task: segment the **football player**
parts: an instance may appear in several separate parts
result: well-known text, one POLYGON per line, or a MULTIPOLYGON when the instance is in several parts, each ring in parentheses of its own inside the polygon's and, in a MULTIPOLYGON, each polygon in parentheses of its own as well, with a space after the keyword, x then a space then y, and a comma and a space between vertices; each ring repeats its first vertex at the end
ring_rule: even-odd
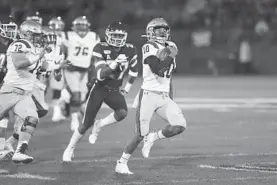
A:
MULTIPOLYGON (((48 47, 44 55, 39 62, 42 64, 37 66, 40 66, 38 67, 33 69, 28 72, 35 74, 37 76, 37 80, 35 84, 34 88, 32 92, 32 98, 36 105, 38 116, 40 118, 44 117, 48 112, 48 106, 45 102, 45 94, 46 85, 42 82, 45 82, 48 77, 53 73, 53 77, 58 81, 61 80, 61 68, 64 67, 64 56, 61 50, 57 45, 56 47, 56 36, 53 31, 49 28, 45 26, 42 30, 44 34, 43 45, 41 46, 43 46, 47 45, 48 47)), ((8 151, 14 151, 13 147, 16 142, 17 142, 18 138, 18 129, 17 124, 18 126, 17 120, 15 120, 15 129, 13 134, 7 139, 5 147, 8 151)))
POLYGON ((156 140, 172 137, 181 133, 186 129, 186 121, 179 106, 172 100, 172 96, 170 94, 172 73, 176 68, 175 58, 178 53, 178 50, 174 42, 170 41, 170 28, 167 22, 162 18, 155 18, 148 23, 146 30, 146 36, 148 40, 142 47, 143 77, 143 81, 139 95, 139 99, 136 118, 136 134, 130 143, 126 146, 122 155, 116 166, 115 171, 122 174, 134 174, 129 170, 127 163, 131 155, 144 138, 144 145, 142 149, 143 157, 148 158, 150 150, 156 140), (156 113, 170 124, 157 132, 153 133, 149 133, 149 126, 153 113, 156 113))
POLYGON ((133 83, 135 78, 138 74, 137 69, 137 54, 136 49, 132 44, 126 43, 127 36, 127 32, 122 22, 116 21, 108 26, 105 33, 106 37, 105 38, 106 42, 102 42, 96 45, 93 51, 93 54, 96 59, 95 66, 97 79, 89 84, 91 87, 82 124, 75 131, 72 136, 69 144, 63 154, 63 161, 71 161, 76 145, 84 135, 87 130, 94 124, 95 118, 104 101, 114 111, 109 115, 98 123, 97 127, 99 128, 123 120, 127 115, 127 107, 124 95, 128 93, 133 83), (124 74, 128 72, 130 76, 129 80, 122 91, 120 89, 123 83, 124 74))
POLYGON ((4 79, 4 83, 0 90, 0 97, 1 101, 0 108, 0 120, 11 110, 15 115, 18 125, 17 125, 19 136, 19 141, 15 153, 12 158, 13 161, 17 163, 21 162, 26 163, 33 161, 33 157, 29 156, 25 153, 29 142, 38 122, 38 115, 36 111, 36 106, 31 96, 31 95, 37 77, 28 71, 38 67, 38 62, 43 56, 45 52, 45 49, 39 49, 36 47, 40 45, 41 37, 41 25, 33 21, 24 21, 20 26, 20 38, 22 39, 16 40, 10 44, 7 50, 7 73, 4 79))
POLYGON ((86 85, 88 81, 88 73, 92 63, 93 57, 92 52, 95 45, 100 42, 99 36, 94 32, 90 31, 90 24, 86 17, 82 16, 75 19, 72 24, 72 31, 65 33, 65 40, 63 44, 66 46, 67 52, 66 50, 67 56, 66 60, 70 61, 71 66, 64 70, 65 89, 62 90, 61 96, 61 100, 67 103, 70 103, 71 117, 71 130, 74 131, 79 125, 79 121, 81 114, 81 107, 84 103, 86 99, 88 91, 86 85))
MULTIPOLYGON (((59 102, 59 100, 61 96, 61 90, 62 90, 64 86, 64 82, 63 78, 59 81, 56 80, 52 75, 50 78, 50 86, 52 90, 52 94, 53 112, 52 121, 54 122, 58 122, 65 119, 65 117, 63 114, 63 110, 62 112, 64 106, 66 105, 62 104, 64 102, 59 102)), ((63 53, 66 54, 66 49, 62 43, 64 42, 65 38, 64 30, 65 24, 61 17, 55 17, 51 19, 48 24, 49 28, 51 28, 57 36, 57 41, 56 45, 59 47, 61 47, 63 53)))
MULTIPOLYGON (((3 83, 4 77, 6 76, 7 70, 7 61, 6 52, 9 45, 16 39, 17 31, 17 25, 13 22, 11 22, 7 24, 2 24, 0 21, 0 43, 1 47, 0 56, 0 90, 3 83)), ((6 130, 8 125, 9 117, 7 113, 6 116, 1 120, 0 121, 0 159, 5 158, 6 156, 10 158, 13 154, 13 151, 9 150, 9 148, 5 147, 5 142, 6 130)))

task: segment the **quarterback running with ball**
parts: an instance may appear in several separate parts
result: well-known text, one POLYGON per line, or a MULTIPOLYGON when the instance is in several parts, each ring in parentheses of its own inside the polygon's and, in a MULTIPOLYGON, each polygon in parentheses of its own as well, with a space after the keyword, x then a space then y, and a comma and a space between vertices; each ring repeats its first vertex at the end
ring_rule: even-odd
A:
POLYGON ((117 173, 126 174, 133 174, 128 168, 127 163, 131 155, 144 138, 144 145, 142 149, 142 153, 143 157, 148 158, 151 149, 155 141, 160 139, 169 138, 182 133, 186 128, 186 121, 179 106, 172 100, 171 85, 172 72, 176 69, 176 65, 175 58, 178 53, 178 50, 174 42, 169 40, 170 34, 170 28, 167 22, 162 18, 155 18, 148 23, 146 30, 146 36, 148 40, 142 47, 143 77, 143 81, 139 95, 135 104, 137 104, 136 127, 136 134, 129 144, 125 148, 121 158, 117 162, 115 170, 117 173), (149 133, 149 127, 151 119, 154 113, 155 113, 168 122, 169 124, 157 132, 153 133, 149 133))

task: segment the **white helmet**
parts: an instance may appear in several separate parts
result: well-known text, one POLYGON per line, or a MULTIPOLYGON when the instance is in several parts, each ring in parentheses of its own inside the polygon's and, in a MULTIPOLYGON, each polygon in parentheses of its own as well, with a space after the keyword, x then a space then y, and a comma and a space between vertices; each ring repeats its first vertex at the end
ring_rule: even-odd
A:
POLYGON ((148 24, 146 28, 146 36, 148 40, 152 41, 156 41, 161 43, 165 43, 170 37, 170 28, 167 22, 162 18, 153 18, 148 24))
POLYGON ((26 20, 28 21, 25 21, 21 24, 19 29, 20 35, 20 37, 27 40, 31 42, 35 45, 41 45, 43 42, 43 36, 41 24, 40 24, 36 22, 31 20, 26 20))

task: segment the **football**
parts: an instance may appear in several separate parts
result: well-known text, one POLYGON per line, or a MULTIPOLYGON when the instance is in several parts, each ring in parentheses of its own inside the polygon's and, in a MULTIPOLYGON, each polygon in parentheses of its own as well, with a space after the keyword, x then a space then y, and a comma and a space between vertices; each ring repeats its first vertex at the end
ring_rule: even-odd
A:
POLYGON ((170 55, 171 52, 169 48, 167 47, 164 48, 159 50, 158 49, 157 56, 161 61, 165 60, 166 57, 170 55))

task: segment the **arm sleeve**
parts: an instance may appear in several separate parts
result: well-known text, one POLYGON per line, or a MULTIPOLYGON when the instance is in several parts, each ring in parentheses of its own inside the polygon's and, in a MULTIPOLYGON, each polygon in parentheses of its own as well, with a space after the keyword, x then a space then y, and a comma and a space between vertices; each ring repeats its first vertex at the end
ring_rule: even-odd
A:
POLYGON ((130 61, 130 65, 129 74, 131 77, 137 77, 138 75, 138 61, 137 59, 138 57, 136 48, 134 46, 132 57, 130 61))

